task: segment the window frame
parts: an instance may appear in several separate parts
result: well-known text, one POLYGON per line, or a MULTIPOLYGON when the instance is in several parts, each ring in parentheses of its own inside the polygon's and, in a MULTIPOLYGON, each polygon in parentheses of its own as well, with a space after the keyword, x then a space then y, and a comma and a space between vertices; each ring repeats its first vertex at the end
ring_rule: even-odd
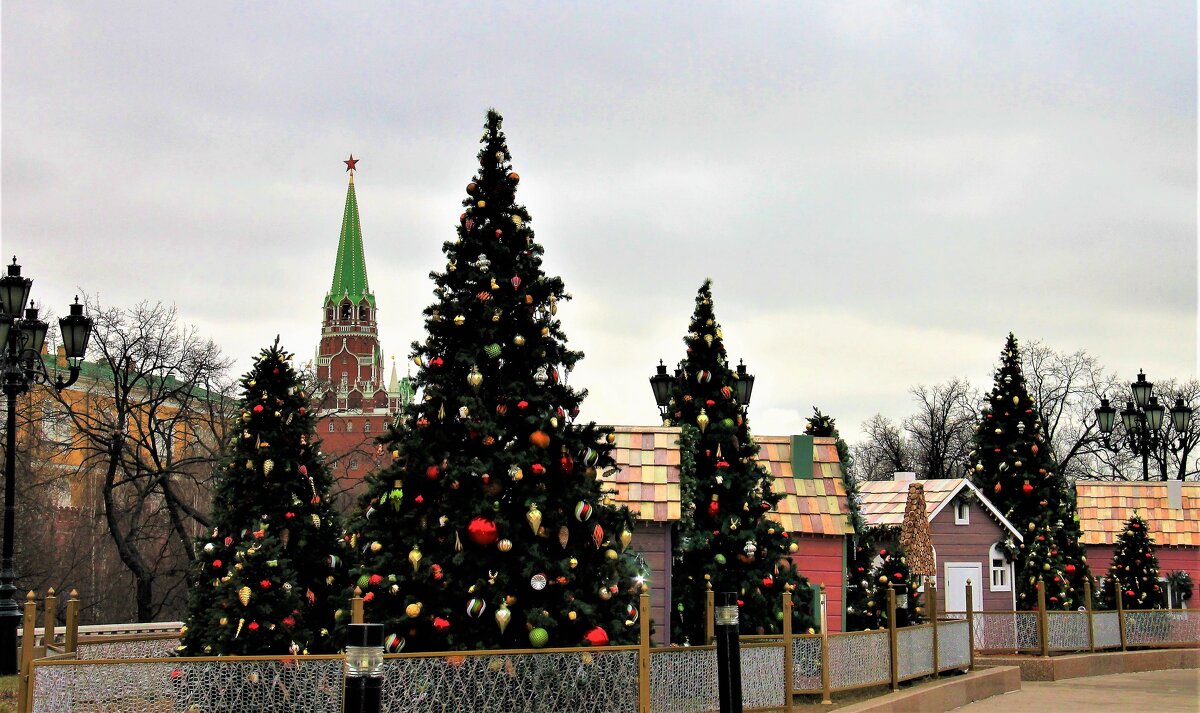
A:
POLYGON ((1012 576, 1011 563, 1005 555, 998 548, 996 543, 989 548, 988 558, 989 578, 989 592, 1012 592, 1012 576), (997 572, 1001 575, 1002 583, 997 585, 996 580, 997 572), (995 564, 997 559, 1001 562, 1000 567, 995 564))
POLYGON ((970 525, 970 502, 965 498, 957 498, 953 504, 954 510, 954 524, 962 526, 970 525))

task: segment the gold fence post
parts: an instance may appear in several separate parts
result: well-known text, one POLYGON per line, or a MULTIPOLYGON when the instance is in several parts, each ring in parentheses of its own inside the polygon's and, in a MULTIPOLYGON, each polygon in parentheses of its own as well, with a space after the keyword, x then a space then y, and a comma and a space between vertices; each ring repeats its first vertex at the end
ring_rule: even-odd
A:
POLYGON ((1094 626, 1092 602, 1092 591, 1091 578, 1090 573, 1084 580, 1083 584, 1084 588, 1084 602, 1086 611, 1089 645, 1089 652, 1095 652, 1095 645, 1094 626))
POLYGON ((1127 651, 1127 646, 1126 640, 1127 634, 1123 606, 1123 591, 1120 583, 1118 579, 1114 577, 1113 585, 1116 604, 1116 609, 1118 617, 1120 644, 1122 651, 1127 651))
POLYGON ((794 658, 793 609, 792 594, 789 590, 782 593, 782 612, 783 616, 782 629, 784 648, 784 680, 785 698, 784 709, 786 713, 790 713, 793 708, 794 658))
POLYGON ((1044 581, 1039 580, 1037 585, 1038 599, 1038 630, 1040 650, 1040 657, 1049 657, 1048 614, 1046 607, 1045 590, 1044 581))
POLYGON ((973 592, 973 584, 968 577, 965 588, 966 594, 966 615, 968 626, 969 666, 968 670, 973 671, 975 667, 974 617, 973 592))
POLYGON ((21 713, 26 713, 32 710, 31 669, 34 656, 36 622, 37 618, 37 606, 34 591, 28 591, 24 605, 22 639, 19 656, 18 709, 21 713))
POLYGON ((706 590, 705 611, 705 636, 704 645, 714 644, 715 638, 715 593, 710 589, 706 590))
POLYGON ((640 596, 639 607, 640 612, 639 619, 640 626, 638 667, 639 673, 639 713, 651 713, 651 673, 650 648, 651 644, 650 625, 651 616, 650 603, 650 595, 643 592, 640 596))
POLYGON ((896 692, 899 688, 898 641, 896 622, 896 599, 895 592, 889 583, 887 594, 888 628, 889 638, 890 668, 890 679, 891 689, 896 692))
POLYGON ((353 595, 351 599, 351 624, 364 624, 364 602, 360 588, 356 586, 353 591, 353 595))
POLYGON ((57 610, 57 599, 54 588, 50 587, 47 592, 44 602, 43 646, 48 648, 54 643, 56 634, 57 610))
POLYGON ((76 653, 78 642, 79 610, 80 603, 77 590, 72 589, 69 595, 66 607, 66 621, 64 637, 64 651, 67 653, 76 653))
POLYGON ((823 582, 820 586, 819 602, 821 617, 821 668, 822 704, 832 704, 831 694, 830 658, 826 590, 826 586, 823 582))
POLYGON ((937 621, 937 588, 935 583, 930 582, 926 587, 926 595, 927 599, 926 608, 933 626, 932 633, 933 650, 932 655, 935 679, 939 677, 939 658, 938 653, 939 637, 937 621))

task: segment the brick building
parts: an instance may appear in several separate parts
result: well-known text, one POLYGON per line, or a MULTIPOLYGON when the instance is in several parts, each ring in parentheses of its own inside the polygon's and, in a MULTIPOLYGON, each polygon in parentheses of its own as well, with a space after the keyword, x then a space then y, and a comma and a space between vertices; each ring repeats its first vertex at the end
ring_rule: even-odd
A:
MULTIPOLYGON (((315 362, 321 408, 317 429, 334 475, 342 491, 357 491, 366 474, 384 465, 388 456, 375 442, 413 393, 408 377, 399 377, 394 361, 386 370, 378 333, 378 305, 369 285, 356 195, 353 160, 347 163, 350 174, 331 287, 324 300, 320 343, 317 349, 315 362)), ((349 506, 352 499, 344 499, 343 507, 349 506)))

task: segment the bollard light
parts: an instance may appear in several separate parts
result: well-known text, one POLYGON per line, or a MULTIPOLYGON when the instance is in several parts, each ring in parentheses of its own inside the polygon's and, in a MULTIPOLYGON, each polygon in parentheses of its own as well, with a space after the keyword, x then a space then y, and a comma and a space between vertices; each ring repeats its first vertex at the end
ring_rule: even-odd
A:
POLYGON ((738 605, 736 592, 722 592, 717 594, 717 605, 714 609, 715 636, 717 647, 719 713, 743 713, 738 605))
POLYGON ((344 709, 346 713, 380 713, 381 707, 384 670, 383 626, 379 624, 349 624, 348 642, 345 652, 346 699, 344 709))

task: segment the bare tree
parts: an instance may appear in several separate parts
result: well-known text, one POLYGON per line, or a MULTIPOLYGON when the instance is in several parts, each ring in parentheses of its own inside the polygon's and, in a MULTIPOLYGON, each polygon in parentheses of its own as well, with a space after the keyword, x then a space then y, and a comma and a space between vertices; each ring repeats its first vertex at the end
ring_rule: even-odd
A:
MULTIPOLYGON (((1194 416, 1185 432, 1181 434, 1165 423, 1162 430, 1163 440, 1161 448, 1151 454, 1151 478, 1157 475, 1164 480, 1194 480, 1200 477, 1200 426, 1194 416)), ((1156 380, 1154 389, 1160 403, 1167 409, 1166 420, 1172 419, 1169 410, 1179 398, 1195 411, 1200 411, 1200 381, 1193 379, 1182 382, 1171 379, 1156 380)))
POLYGON ((87 310, 95 319, 90 358, 91 365, 74 389, 59 396, 80 435, 78 448, 82 456, 78 467, 81 477, 97 489, 106 531, 122 562, 132 576, 135 591, 133 616, 139 621, 151 620, 166 608, 173 609, 186 585, 186 567, 194 555, 192 541, 207 524, 208 483, 233 423, 232 403, 223 396, 230 362, 212 341, 201 337, 194 327, 180 325, 174 307, 143 302, 129 309, 106 308, 90 297, 87 310))
POLYGON ((877 414, 861 425, 865 435, 864 440, 852 447, 857 479, 862 480, 888 480, 897 471, 909 471, 914 463, 911 445, 899 426, 884 416, 877 414))
POLYGON ((932 386, 918 385, 909 390, 919 406, 917 412, 904 420, 903 426, 912 447, 918 475, 930 479, 965 477, 968 457, 973 447, 974 430, 979 418, 977 405, 979 392, 964 379, 955 378, 932 386))

